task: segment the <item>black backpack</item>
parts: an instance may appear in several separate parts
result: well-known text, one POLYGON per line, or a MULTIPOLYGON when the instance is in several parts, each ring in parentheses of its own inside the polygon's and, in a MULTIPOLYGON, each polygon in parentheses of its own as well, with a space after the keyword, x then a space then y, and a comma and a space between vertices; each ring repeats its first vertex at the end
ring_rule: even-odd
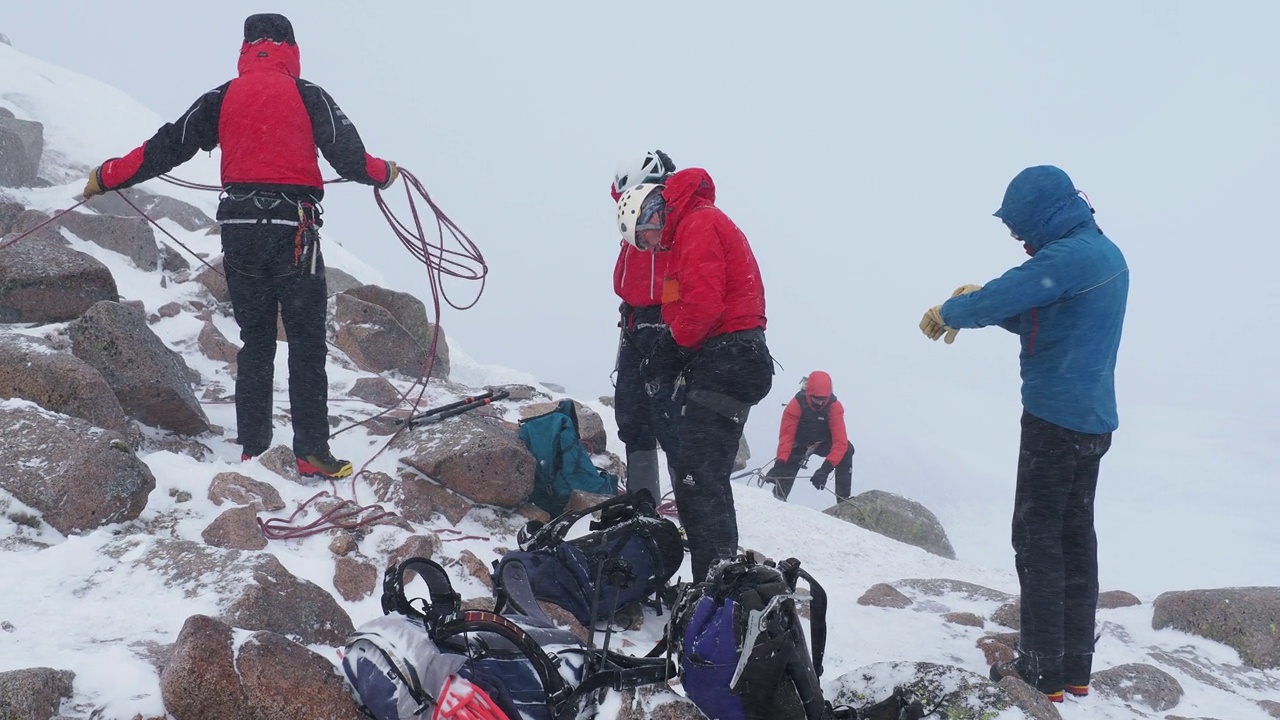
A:
POLYGON ((517 613, 538 617, 542 615, 536 601, 549 601, 566 609, 587 628, 602 620, 611 621, 617 610, 632 603, 652 599, 661 613, 660 599, 684 558, 683 539, 676 525, 657 513, 650 493, 643 492, 615 497, 584 510, 567 512, 544 524, 532 520, 519 535, 520 550, 509 552, 495 564, 493 576, 498 611, 509 606, 517 613), (566 535, 578 520, 597 511, 602 517, 590 525, 591 533, 566 541, 566 535))
POLYGON ((587 647, 573 634, 539 618, 460 609, 461 597, 453 590, 448 575, 439 564, 424 558, 411 558, 386 569, 381 603, 385 615, 362 625, 348 638, 343 655, 343 671, 360 701, 363 713, 377 720, 403 720, 433 717, 437 707, 454 702, 471 702, 475 716, 501 720, 566 720, 590 713, 603 688, 619 689, 662 681, 674 672, 665 659, 636 658, 587 647), (416 573, 428 584, 430 599, 410 598, 404 593, 405 574, 416 573))

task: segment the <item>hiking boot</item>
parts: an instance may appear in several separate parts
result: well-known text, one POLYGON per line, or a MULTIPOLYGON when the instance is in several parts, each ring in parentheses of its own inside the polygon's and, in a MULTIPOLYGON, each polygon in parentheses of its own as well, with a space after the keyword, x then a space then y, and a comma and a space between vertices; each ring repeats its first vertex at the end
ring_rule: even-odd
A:
POLYGON ((350 461, 337 459, 327 449, 318 453, 310 454, 296 458, 297 472, 304 477, 344 478, 352 475, 353 467, 350 461))
POLYGON ((1062 681, 1062 656, 1049 657, 1032 654, 1020 654, 1015 660, 996 663, 991 666, 989 676, 992 682, 998 683, 1003 677, 1013 677, 1023 681, 1045 695, 1050 702, 1064 702, 1064 685, 1062 681))
POLYGON ((266 448, 253 448, 246 446, 242 448, 241 462, 247 462, 258 456, 262 455, 266 452, 266 448))
POLYGON ((1091 673, 1092 653, 1085 653, 1081 654, 1066 654, 1063 658, 1064 691, 1074 696, 1083 697, 1088 695, 1088 687, 1091 673))

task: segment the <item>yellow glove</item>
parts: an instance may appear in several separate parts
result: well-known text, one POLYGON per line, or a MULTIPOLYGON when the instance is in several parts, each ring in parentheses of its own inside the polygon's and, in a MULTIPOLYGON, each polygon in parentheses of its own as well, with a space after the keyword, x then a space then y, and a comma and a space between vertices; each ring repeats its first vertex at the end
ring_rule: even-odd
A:
POLYGON ((388 173, 386 182, 380 186, 380 190, 387 190, 393 185, 398 178, 400 174, 396 163, 392 161, 386 161, 388 169, 388 173))
POLYGON ((945 343, 950 344, 954 342, 958 330, 946 326, 943 322, 941 314, 941 305, 931 308, 925 313, 919 326, 925 336, 934 341, 945 334, 945 343))
POLYGON ((97 166, 90 171, 88 180, 82 192, 82 196, 87 199, 95 196, 104 194, 106 192, 101 183, 101 166, 97 166))
POLYGON ((952 298, 974 292, 982 289, 984 287, 979 285, 966 284, 956 289, 951 295, 952 298))

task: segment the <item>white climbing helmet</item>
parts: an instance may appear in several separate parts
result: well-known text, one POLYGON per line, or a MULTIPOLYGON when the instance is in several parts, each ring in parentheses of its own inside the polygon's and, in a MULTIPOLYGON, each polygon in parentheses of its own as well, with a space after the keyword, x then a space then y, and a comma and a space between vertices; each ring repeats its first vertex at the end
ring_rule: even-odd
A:
POLYGON ((614 192, 620 195, 627 190, 642 183, 660 183, 676 169, 670 157, 659 149, 634 154, 622 160, 617 168, 613 185, 614 192))
POLYGON ((618 228, 625 242, 642 251, 648 250, 648 246, 641 246, 636 236, 637 230, 652 230, 661 229, 664 225, 666 204, 662 194, 666 186, 656 183, 643 183, 633 186, 622 193, 617 205, 617 214, 618 228))

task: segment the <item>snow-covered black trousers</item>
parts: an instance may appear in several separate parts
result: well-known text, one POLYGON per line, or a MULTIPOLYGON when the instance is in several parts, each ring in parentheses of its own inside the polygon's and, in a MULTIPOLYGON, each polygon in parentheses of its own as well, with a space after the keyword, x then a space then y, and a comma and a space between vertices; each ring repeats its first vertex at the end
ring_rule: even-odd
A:
POLYGON ((663 412, 665 398, 660 394, 651 397, 646 391, 641 374, 641 365, 661 336, 668 331, 662 320, 660 305, 643 307, 625 306, 622 312, 622 331, 620 341, 614 402, 615 418, 618 425, 618 435, 628 452, 655 450, 659 444, 669 455, 673 453, 676 442, 674 419, 663 412))
POLYGON ((327 291, 324 267, 317 236, 300 246, 297 225, 224 222, 221 231, 225 275, 242 345, 237 357, 236 402, 238 441, 247 450, 261 451, 270 448, 272 436, 272 403, 275 355, 277 347, 277 316, 282 321, 288 344, 290 411, 294 433, 293 448, 297 458, 328 451, 326 313, 327 291))
POLYGON ((733 557, 737 553, 738 531, 730 476, 749 410, 767 395, 772 386, 773 365, 762 331, 752 330, 725 334, 708 340, 689 362, 683 374, 685 385, 683 413, 678 426, 679 440, 673 466, 672 483, 680 519, 688 540, 694 583, 704 580, 710 567, 717 559, 733 557))
POLYGON ((1096 538, 1094 526, 1094 500, 1101 459, 1111 446, 1111 434, 1088 434, 1075 432, 1023 412, 1021 440, 1012 528, 1012 541, 1021 590, 1021 652, 1040 659, 1049 676, 1065 666, 1066 684, 1087 684, 1094 645, 1095 612, 1099 588, 1096 538))

